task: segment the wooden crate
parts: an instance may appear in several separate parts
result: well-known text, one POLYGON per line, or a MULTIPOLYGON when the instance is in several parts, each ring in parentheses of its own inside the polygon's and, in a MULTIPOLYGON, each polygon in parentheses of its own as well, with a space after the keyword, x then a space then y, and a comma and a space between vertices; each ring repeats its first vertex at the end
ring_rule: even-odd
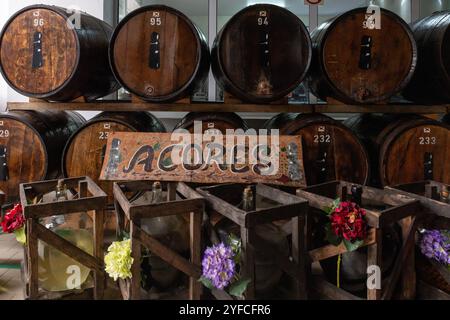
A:
MULTIPOLYGON (((351 188, 355 186, 362 191, 362 206, 367 212, 366 219, 370 228, 368 236, 363 245, 368 247, 367 265, 382 266, 382 241, 383 229, 392 223, 399 222, 402 230, 403 243, 386 286, 380 290, 374 289, 367 289, 367 299, 371 300, 388 299, 392 298, 398 282, 401 276, 402 299, 413 299, 415 295, 414 245, 415 241, 414 237, 417 224, 416 216, 420 213, 420 202, 412 198, 398 195, 394 192, 367 187, 341 181, 335 181, 310 187, 296 192, 299 196, 308 200, 311 208, 309 215, 317 214, 323 216, 323 210, 327 207, 331 207, 335 199, 339 198, 344 201, 348 199, 351 188), (363 207, 366 199, 387 205, 387 210, 372 210, 363 207)), ((312 288, 321 298, 338 299, 360 299, 350 293, 335 286, 320 277, 314 277, 312 288)), ((318 248, 312 248, 308 239, 309 256, 311 263, 318 262, 328 258, 335 257, 348 251, 344 245, 339 246, 329 245, 318 248)), ((312 225, 308 224, 309 230, 312 225)))
POLYGON ((131 203, 127 198, 125 194, 129 192, 144 192, 152 190, 153 182, 147 181, 114 183, 114 192, 116 212, 118 216, 118 233, 125 228, 125 223, 129 222, 132 251, 134 262, 131 269, 132 278, 125 281, 120 279, 119 284, 124 300, 140 300, 142 296, 141 291, 141 250, 143 246, 163 260, 189 277, 189 290, 188 295, 190 300, 199 300, 202 292, 202 286, 198 281, 201 276, 201 232, 204 210, 204 200, 200 195, 183 183, 168 183, 167 201, 162 203, 138 205, 131 203), (190 262, 185 258, 141 229, 141 219, 162 217, 176 215, 189 215, 190 225, 190 262), (181 196, 183 200, 177 200, 177 194, 181 196))
POLYGON ((31 300, 42 299, 59 299, 72 295, 93 296, 94 299, 102 299, 104 294, 105 278, 103 258, 103 234, 104 212, 106 208, 107 195, 88 177, 82 177, 69 179, 20 184, 20 198, 26 220, 26 228, 27 240, 25 266, 26 297, 31 300), (86 267, 93 270, 94 278, 93 288, 83 292, 77 291, 71 291, 59 293, 49 293, 39 288, 38 271, 38 244, 39 240, 55 248, 86 267), (93 235, 94 241, 93 256, 43 226, 38 220, 55 215, 69 215, 81 212, 93 212, 93 235), (66 201, 50 202, 36 202, 35 199, 40 199, 46 194, 53 192, 60 181, 76 195, 71 199, 66 201))
MULTIPOLYGON (((418 225, 427 229, 450 229, 450 204, 446 203, 440 201, 440 192, 445 185, 450 189, 450 185, 434 181, 424 181, 390 187, 385 189, 407 197, 413 197, 419 200, 423 208, 424 214, 418 225)), ((450 287, 450 271, 439 263, 423 258, 416 263, 418 273, 422 273, 427 283, 419 280, 418 287, 418 296, 422 299, 441 299, 450 300, 450 294, 439 289, 438 287, 445 288, 447 292, 450 287)))
MULTIPOLYGON (((249 212, 244 211, 236 205, 243 193, 245 186, 236 184, 228 184, 208 187, 201 187, 196 190, 206 199, 208 207, 239 226, 243 252, 242 259, 243 276, 251 280, 245 294, 247 300, 256 299, 255 252, 260 251, 277 258, 278 264, 283 271, 294 280, 295 290, 294 294, 297 299, 307 299, 306 262, 306 251, 304 245, 306 237, 306 216, 308 208, 308 202, 295 196, 262 184, 256 185, 256 195, 278 204, 268 207, 249 212), (280 221, 288 221, 286 225, 292 233, 292 259, 279 253, 272 245, 257 235, 254 228, 259 225, 271 223, 280 221)), ((212 294, 220 300, 232 298, 223 291, 213 290, 212 294)))

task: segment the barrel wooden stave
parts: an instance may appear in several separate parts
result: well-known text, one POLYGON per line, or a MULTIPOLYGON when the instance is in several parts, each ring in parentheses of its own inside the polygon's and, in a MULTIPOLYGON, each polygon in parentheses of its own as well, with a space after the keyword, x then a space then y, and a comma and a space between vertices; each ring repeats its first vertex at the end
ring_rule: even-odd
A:
POLYGON ((347 128, 337 121, 327 116, 320 114, 280 114, 266 123, 265 127, 269 129, 279 129, 281 135, 302 135, 304 164, 307 184, 313 185, 336 180, 342 180, 362 184, 367 183, 369 176, 369 163, 368 156, 364 147, 355 135, 347 128))
POLYGON ((357 8, 342 14, 324 23, 312 33, 313 51, 313 60, 311 70, 308 77, 309 87, 316 96, 324 100, 331 98, 350 104, 377 103, 386 101, 391 97, 398 93, 407 85, 415 70, 417 58, 417 47, 411 31, 408 26, 400 17, 385 9, 381 9, 381 30, 375 29, 371 30, 363 28, 367 7, 357 8), (370 67, 362 58, 363 42, 365 37, 371 37, 371 52, 370 67), (388 38, 385 29, 389 32, 388 38))
POLYGON ((430 16, 424 18, 412 24, 412 29, 418 48, 418 59, 416 71, 410 82, 403 92, 404 97, 409 100, 419 103, 431 104, 432 103, 446 103, 450 101, 450 11, 435 12, 430 16))
POLYGON ((375 186, 388 186, 404 184, 427 180, 434 180, 444 183, 450 183, 450 164, 448 160, 450 156, 450 127, 437 121, 417 115, 394 115, 366 114, 350 118, 344 123, 358 135, 367 147, 370 155, 372 171, 372 177, 371 184, 375 186), (430 159, 431 154, 432 165, 426 166, 430 159), (425 174, 430 168, 432 173, 425 174))
POLYGON ((118 81, 129 91, 141 99, 151 102, 168 102, 183 98, 190 94, 206 80, 209 70, 209 50, 204 35, 184 14, 172 8, 161 5, 153 5, 143 7, 132 12, 119 23, 111 39, 109 53, 111 66, 118 81), (159 35, 159 66, 149 63, 153 57, 151 49, 152 37, 155 33, 159 35))
POLYGON ((266 103, 280 100, 296 89, 305 77, 311 61, 311 42, 308 31, 300 19, 289 11, 283 8, 267 4, 248 6, 231 18, 217 36, 212 51, 212 70, 217 81, 226 91, 242 100, 257 103, 266 103), (260 52, 266 47, 259 45, 267 40, 262 38, 266 32, 269 36, 269 44, 267 48, 270 53, 268 59, 270 67, 266 67, 264 55, 260 52), (264 26, 267 18, 268 26, 264 26))
POLYGON ((110 133, 115 132, 165 132, 166 130, 163 124, 156 118, 148 112, 103 112, 88 122, 73 134, 67 143, 62 158, 62 170, 65 177, 89 176, 96 183, 108 194, 108 204, 112 205, 114 201, 113 192, 113 182, 99 180, 101 173, 107 143, 110 133))
POLYGON ((102 97, 120 88, 115 80, 108 62, 108 48, 109 38, 112 32, 112 28, 104 22, 80 11, 80 28, 68 29, 67 22, 73 13, 66 9, 54 6, 40 5, 34 5, 25 8, 14 14, 6 24, 0 36, 0 70, 8 84, 17 91, 25 96, 53 101, 67 101, 82 97, 92 100, 102 97), (42 65, 33 66, 33 58, 39 56, 33 43, 34 37, 37 32, 41 33, 42 65))
MULTIPOLYGON (((6 147, 6 166, 9 178, 0 180, 0 189, 6 193, 8 201, 18 200, 19 194, 19 184, 22 183, 58 178, 61 173, 59 162, 64 146, 71 134, 80 127, 86 121, 80 115, 74 112, 50 111, 41 112, 33 111, 14 111, 0 115, 0 153, 3 153, 3 148, 6 147)), ((0 169, 4 170, 3 165, 3 158, 0 154, 1 165, 0 169)))

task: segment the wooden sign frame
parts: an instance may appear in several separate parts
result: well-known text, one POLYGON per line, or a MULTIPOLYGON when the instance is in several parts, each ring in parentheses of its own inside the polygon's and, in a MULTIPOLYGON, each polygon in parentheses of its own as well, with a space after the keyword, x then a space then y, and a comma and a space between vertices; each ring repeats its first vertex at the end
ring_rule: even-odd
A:
POLYGON ((111 133, 109 138, 100 180, 117 181, 137 181, 141 180, 211 184, 232 183, 248 184, 261 183, 272 185, 280 185, 300 188, 306 186, 303 162, 302 141, 302 136, 245 136, 227 135, 221 136, 222 140, 213 139, 208 141, 203 135, 181 133, 177 134, 165 133, 120 133, 111 133))

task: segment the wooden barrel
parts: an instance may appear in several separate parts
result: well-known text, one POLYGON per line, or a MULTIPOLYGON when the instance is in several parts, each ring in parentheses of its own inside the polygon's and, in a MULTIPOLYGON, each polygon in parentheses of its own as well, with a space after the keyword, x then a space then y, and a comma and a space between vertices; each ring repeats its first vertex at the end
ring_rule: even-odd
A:
POLYGON ((336 180, 342 180, 360 184, 364 184, 368 181, 369 173, 369 163, 368 156, 362 144, 356 136, 346 127, 339 122, 327 116, 320 114, 280 114, 267 122, 265 126, 268 129, 279 129, 281 135, 301 135, 303 140, 303 154, 307 185, 313 185, 336 180))
POLYGON ((446 114, 446 115, 442 117, 441 121, 446 124, 449 125, 450 125, 450 114, 446 114))
POLYGON ((0 69, 5 79, 12 88, 25 96, 54 101, 67 101, 82 97, 91 100, 102 97, 120 88, 115 80, 108 62, 108 44, 112 29, 108 24, 90 15, 80 12, 80 18, 73 18, 74 13, 67 9, 53 6, 41 5, 34 5, 25 8, 14 14, 6 24, 0 36, 0 69), (80 22, 79 26, 70 29, 68 21, 80 22))
POLYGON ((202 128, 203 132, 210 130, 220 130, 221 134, 226 134, 226 129, 234 129, 232 130, 240 129, 247 130, 248 126, 244 120, 235 113, 208 113, 192 112, 185 116, 176 126, 174 130, 179 129, 187 129, 190 133, 194 133, 194 121, 202 121, 202 128))
POLYGON ((445 183, 450 183, 450 127, 440 122, 417 115, 396 115, 364 114, 349 119, 345 122, 364 142, 370 155, 372 170, 372 185, 377 186, 388 186, 404 184, 427 180, 433 180, 445 183))
POLYGON ((416 71, 408 86, 404 89, 403 96, 409 100, 419 103, 446 103, 450 102, 450 11, 442 11, 433 14, 412 24, 412 29, 418 48, 418 59, 416 71))
POLYGON ((385 9, 380 9, 380 29, 365 27, 368 7, 350 10, 324 23, 312 33, 313 48, 313 61, 311 71, 309 75, 309 87, 315 95, 324 100, 331 98, 339 100, 346 103, 355 104, 384 102, 404 88, 412 76, 415 69, 417 57, 417 47, 410 29, 406 23, 397 15, 385 9))
POLYGON ((182 13, 172 8, 161 5, 152 5, 140 8, 127 15, 118 25, 111 39, 110 46, 110 62, 117 80, 130 92, 140 98, 150 102, 165 102, 180 99, 190 94, 205 81, 209 71, 209 50, 204 36, 198 28, 182 13))
POLYGON ((99 181, 106 150, 107 140, 111 132, 166 132, 165 127, 160 121, 151 114, 147 112, 103 112, 91 120, 73 134, 67 143, 62 158, 62 170, 65 177, 90 176, 108 195, 108 204, 113 204, 113 183, 109 181, 99 181))
POLYGON ((19 184, 57 178, 61 175, 60 164, 61 155, 68 138, 86 121, 79 114, 74 112, 52 111, 39 112, 35 111, 15 111, 0 115, 0 189, 6 193, 8 201, 18 200, 19 194, 19 184))
POLYGON ((310 64, 312 51, 309 33, 302 21, 294 14, 284 8, 267 4, 259 4, 245 8, 230 19, 217 36, 212 51, 212 69, 218 82, 226 91, 242 100, 254 103, 266 103, 282 99, 296 89, 304 79, 310 64))

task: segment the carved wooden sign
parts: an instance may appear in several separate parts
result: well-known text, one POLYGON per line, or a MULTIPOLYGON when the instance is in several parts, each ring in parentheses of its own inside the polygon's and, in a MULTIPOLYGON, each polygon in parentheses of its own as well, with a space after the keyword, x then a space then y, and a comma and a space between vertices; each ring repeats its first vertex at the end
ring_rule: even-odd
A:
POLYGON ((302 141, 301 136, 280 136, 270 135, 260 136, 234 135, 214 136, 182 133, 178 134, 170 133, 112 133, 109 137, 100 180, 122 181, 139 180, 186 182, 211 184, 222 183, 241 183, 245 184, 260 183, 298 187, 306 186, 303 162, 302 141))

